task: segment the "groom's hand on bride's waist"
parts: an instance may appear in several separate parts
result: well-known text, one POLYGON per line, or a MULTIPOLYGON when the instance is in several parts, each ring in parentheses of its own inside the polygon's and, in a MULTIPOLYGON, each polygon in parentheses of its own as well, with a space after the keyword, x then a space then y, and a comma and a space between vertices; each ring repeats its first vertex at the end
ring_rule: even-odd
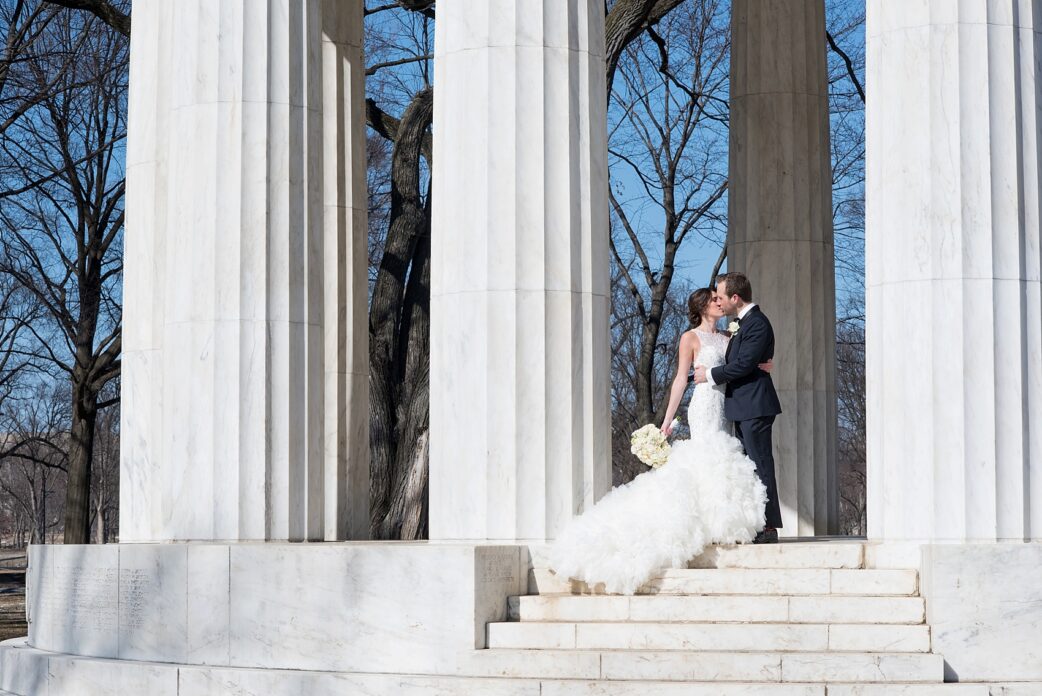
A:
POLYGON ((707 382, 706 373, 706 368, 703 366, 695 366, 694 371, 693 380, 695 384, 699 384, 707 382))

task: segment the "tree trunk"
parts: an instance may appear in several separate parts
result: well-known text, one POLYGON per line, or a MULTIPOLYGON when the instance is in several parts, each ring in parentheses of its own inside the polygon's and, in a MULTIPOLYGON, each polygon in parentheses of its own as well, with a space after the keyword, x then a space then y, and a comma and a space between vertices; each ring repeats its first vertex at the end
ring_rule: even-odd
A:
POLYGON ((388 512, 380 524, 378 538, 401 539, 427 538, 427 496, 429 457, 429 428, 430 264, 431 243, 430 234, 430 194, 428 190, 425 221, 426 231, 418 241, 412 262, 398 341, 399 351, 398 382, 401 386, 398 407, 398 442, 393 473, 393 484, 388 512))
MULTIPOLYGON (((30 543, 39 543, 42 536, 41 533, 41 503, 36 491, 35 481, 30 479, 29 482, 29 488, 30 494, 29 499, 31 516, 30 537, 30 543)), ((44 500, 45 498, 45 490, 44 492, 44 500)))
MULTIPOLYGON (((668 396, 656 403, 654 396, 655 386, 654 382, 656 351, 661 330, 666 297, 672 282, 675 251, 667 250, 662 273, 658 281, 652 288, 651 300, 646 321, 643 328, 637 375, 637 406, 643 422, 659 424, 660 419, 664 417, 665 409, 668 404, 668 396)), ((676 349, 671 346, 670 350, 676 349)))
POLYGON ((672 10, 681 4, 684 0, 617 0, 605 17, 605 46, 607 94, 610 98, 614 75, 623 50, 632 41, 645 29, 658 23, 672 10))
POLYGON ((403 384, 404 368, 418 347, 408 345, 414 334, 409 328, 413 320, 406 307, 407 279, 410 286, 423 275, 422 255, 429 259, 429 220, 420 191, 420 160, 425 138, 433 116, 433 90, 426 89, 417 94, 405 111, 399 124, 392 161, 391 220, 370 307, 370 440, 371 456, 370 471, 371 531, 374 538, 395 538, 391 530, 399 527, 399 523, 388 518, 401 476, 410 467, 400 468, 400 450, 411 454, 416 435, 410 422, 402 422, 403 412, 412 409, 409 398, 412 385, 403 384), (426 253, 419 241, 426 236, 426 253), (416 263, 418 247, 422 263, 416 263))
POLYGON ((106 528, 104 516, 104 499, 103 495, 99 495, 96 505, 95 519, 96 523, 95 543, 104 544, 106 540, 105 538, 106 528))
POLYGON ((399 489, 400 497, 396 497, 393 508, 400 506, 401 525, 398 538, 403 539, 424 539, 428 537, 429 429, 424 430, 415 445, 409 475, 405 480, 405 484, 399 489))
POLYGON ((83 387, 74 388, 74 395, 68 457, 68 479, 66 495, 64 540, 66 544, 89 544, 90 490, 90 479, 97 412, 97 396, 93 394, 83 394, 83 387))
POLYGON ((654 413, 654 389, 653 378, 655 355, 655 346, 658 338, 661 321, 661 308, 657 314, 653 302, 643 329, 640 350, 638 361, 636 393, 637 401, 637 412, 642 423, 651 423, 654 413))

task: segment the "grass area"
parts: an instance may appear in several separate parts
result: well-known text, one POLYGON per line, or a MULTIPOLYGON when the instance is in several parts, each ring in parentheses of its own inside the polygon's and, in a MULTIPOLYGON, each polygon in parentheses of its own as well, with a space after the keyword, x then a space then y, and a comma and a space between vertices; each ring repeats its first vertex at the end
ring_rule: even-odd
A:
POLYGON ((6 640, 10 638, 22 637, 27 635, 27 625, 25 621, 25 598, 24 590, 19 593, 8 593, 0 594, 0 640, 6 640))
POLYGON ((26 558, 24 550, 10 551, 0 552, 0 641, 27 635, 27 625, 25 619, 25 576, 26 558))

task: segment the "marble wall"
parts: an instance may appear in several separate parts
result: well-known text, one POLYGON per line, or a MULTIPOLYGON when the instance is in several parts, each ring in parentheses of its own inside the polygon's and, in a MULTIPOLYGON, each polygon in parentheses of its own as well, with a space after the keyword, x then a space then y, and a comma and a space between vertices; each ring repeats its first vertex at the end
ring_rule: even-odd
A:
POLYGON ((430 534, 435 539, 546 540, 610 487, 610 422, 608 229, 604 6, 599 0, 459 0, 439 5, 436 29, 431 299, 430 534))
POLYGON ((27 587, 30 646, 45 650, 93 657, 186 664, 301 670, 452 674, 462 653, 485 646, 485 623, 505 620, 508 596, 522 594, 528 582, 522 547, 414 543, 240 544, 191 543, 31 547, 27 587))
POLYGON ((366 538, 368 529, 367 244, 361 0, 267 0, 245 3, 232 0, 136 0, 131 47, 124 296, 120 529, 122 541, 366 538))

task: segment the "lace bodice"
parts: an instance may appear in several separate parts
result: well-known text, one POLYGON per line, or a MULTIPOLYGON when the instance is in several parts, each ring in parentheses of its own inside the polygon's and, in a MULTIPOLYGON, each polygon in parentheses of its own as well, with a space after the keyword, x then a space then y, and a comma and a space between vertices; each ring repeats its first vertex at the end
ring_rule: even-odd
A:
POLYGON ((726 334, 698 329, 693 329, 700 340, 701 347, 698 355, 695 360, 695 365, 700 365, 710 368, 722 365, 725 361, 725 356, 729 338, 726 334))
MULTIPOLYGON (((727 425, 724 415, 724 385, 711 386, 704 383, 696 385, 690 399, 688 410, 688 421, 692 439, 703 433, 724 431, 727 425)), ((694 361, 694 366, 703 366, 709 369, 723 364, 729 339, 727 335, 699 329, 694 329, 700 341, 700 350, 694 361)))

